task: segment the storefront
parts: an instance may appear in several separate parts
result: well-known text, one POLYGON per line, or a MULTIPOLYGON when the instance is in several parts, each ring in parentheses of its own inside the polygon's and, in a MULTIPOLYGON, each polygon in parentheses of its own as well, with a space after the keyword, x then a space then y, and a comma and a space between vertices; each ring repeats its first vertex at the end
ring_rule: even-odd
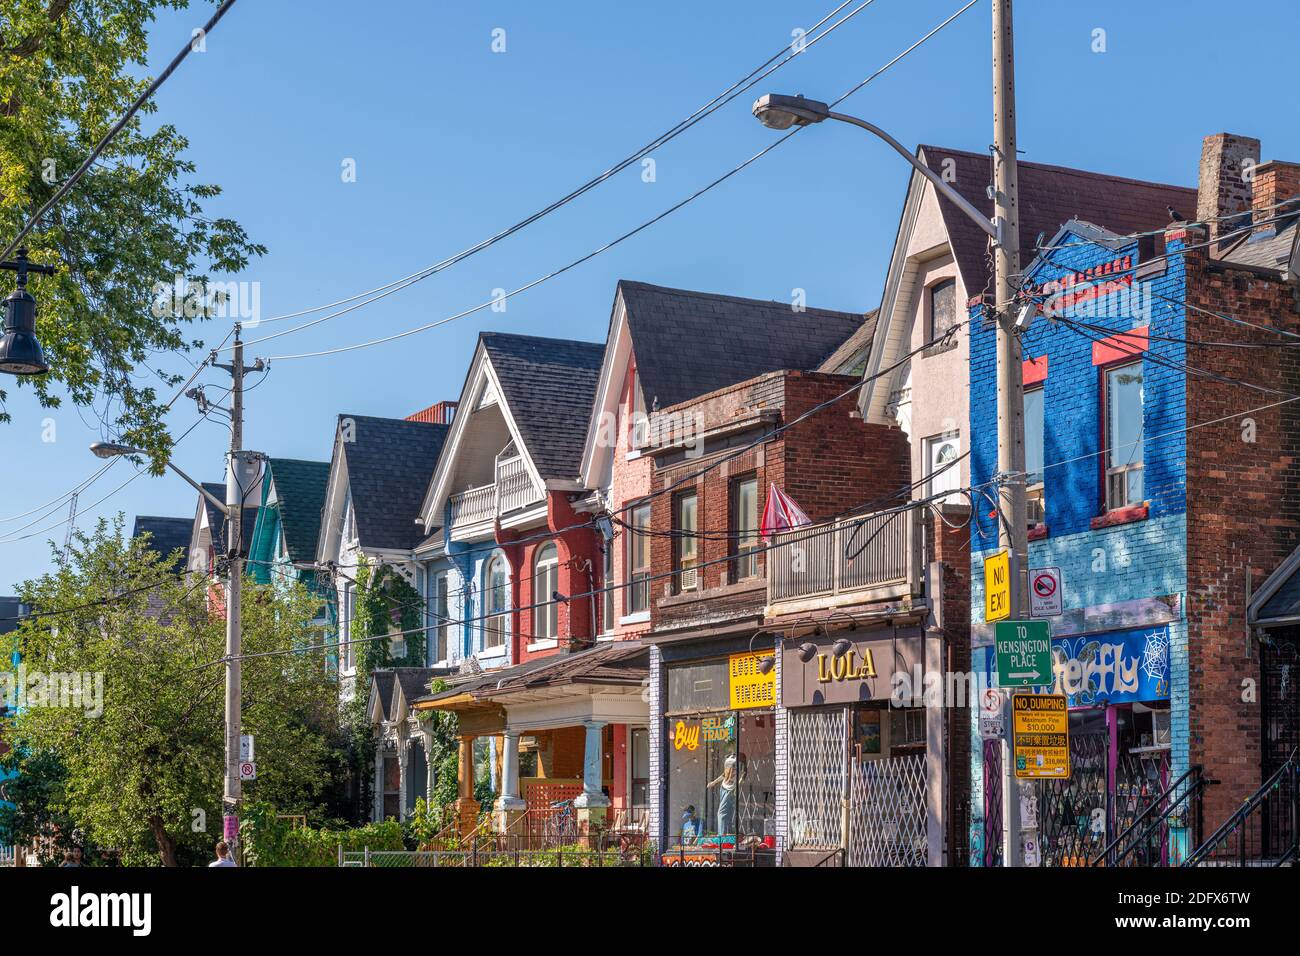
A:
POLYGON ((926 637, 919 627, 840 631, 820 637, 784 642, 781 666, 781 694, 788 738, 787 834, 784 859, 788 865, 924 866, 931 862, 929 812, 935 799, 942 814, 942 774, 929 732, 942 726, 942 713, 928 713, 920 697, 926 671, 926 637))
MULTIPOLYGON (((1022 828, 1038 825, 1041 866, 1087 866, 1113 838, 1125 830, 1170 783, 1170 705, 1169 630, 1167 625, 1053 639, 1054 684, 1041 690, 1068 696, 1071 770, 1069 779, 1035 782, 1022 802, 1022 828)), ((1136 865, 1168 865, 1182 850, 1186 838, 1174 818, 1172 826, 1153 833, 1147 845, 1138 848, 1129 862, 1136 865)))
POLYGON ((774 865, 776 858, 776 674, 771 650, 745 650, 665 663, 661 747, 664 775, 662 828, 663 864, 671 866, 731 865, 741 860, 753 865, 774 865))

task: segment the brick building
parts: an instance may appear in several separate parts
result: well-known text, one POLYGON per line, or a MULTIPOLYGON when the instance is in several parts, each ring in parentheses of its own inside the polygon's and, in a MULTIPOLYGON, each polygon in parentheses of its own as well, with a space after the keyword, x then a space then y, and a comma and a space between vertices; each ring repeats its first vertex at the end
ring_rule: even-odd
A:
MULTIPOLYGON (((1268 705, 1248 690, 1270 690, 1246 617, 1251 595, 1296 546, 1295 410, 1284 400, 1299 384, 1294 353, 1281 344, 1300 330, 1294 277, 1295 221, 1265 207, 1299 191, 1292 164, 1258 163, 1258 141, 1222 134, 1205 138, 1196 210, 1200 224, 1152 220, 1138 235, 1122 235, 1102 223, 1071 219, 1055 232, 1026 271, 1026 292, 1046 310, 1023 336, 1031 568, 1060 567, 1065 614, 1052 619, 1053 689, 1070 697, 1072 779, 1033 785, 1044 865, 1086 865, 1165 788, 1184 780, 1175 798, 1205 780, 1203 834, 1207 835, 1258 787, 1276 746, 1261 743, 1268 705)), ((971 483, 986 486, 996 471, 994 330, 979 301, 971 301, 971 483)), ((983 620, 982 560, 996 548, 997 528, 989 508, 980 508, 972 529, 972 615, 977 667, 992 672, 991 629, 983 620)), ((996 864, 1000 831, 999 754, 986 744, 973 764, 983 850, 979 863, 996 864)), ((1177 862, 1197 846, 1195 813, 1160 831, 1127 858, 1149 864, 1177 862)))

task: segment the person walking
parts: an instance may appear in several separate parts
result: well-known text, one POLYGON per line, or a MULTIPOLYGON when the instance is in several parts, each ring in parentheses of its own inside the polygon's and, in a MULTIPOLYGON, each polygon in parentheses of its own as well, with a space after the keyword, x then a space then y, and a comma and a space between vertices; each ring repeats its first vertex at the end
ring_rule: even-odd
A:
POLYGON ((208 864, 209 868, 216 867, 236 867, 237 865, 230 856, 230 852, 228 844, 224 840, 218 842, 215 847, 217 859, 208 864))

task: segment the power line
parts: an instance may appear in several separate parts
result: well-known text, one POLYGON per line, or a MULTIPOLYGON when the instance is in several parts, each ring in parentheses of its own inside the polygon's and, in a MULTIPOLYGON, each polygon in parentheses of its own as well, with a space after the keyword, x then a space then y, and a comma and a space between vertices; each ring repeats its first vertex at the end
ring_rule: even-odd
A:
MULTIPOLYGON (((90 168, 109 144, 188 56, 195 45, 191 38, 173 58, 166 68, 144 90, 97 144, 83 163, 32 216, 15 237, 0 253, 0 260, 9 258, 44 215, 58 203, 90 168)), ((224 0, 202 29, 203 35, 209 34, 236 0, 224 0)))
MULTIPOLYGON (((844 17, 793 51, 788 44, 744 77, 646 145, 559 199, 510 226, 456 254, 416 272, 367 291, 320 306, 261 319, 263 324, 310 314, 365 298, 363 302, 280 333, 289 334, 346 314, 432 276, 514 234, 578 198, 684 132, 813 46, 875 1, 867 0, 844 17)), ((853 1, 845 0, 806 32, 811 35, 853 1)), ((276 336, 269 336, 246 343, 252 345, 276 336)))
MULTIPOLYGON (((563 274, 617 246, 674 213, 740 172, 788 140, 804 127, 795 126, 744 161, 660 213, 603 245, 555 270, 506 293, 450 316, 418 327, 367 341, 333 348, 271 357, 269 361, 283 361, 328 356, 384 344, 435 328, 483 310, 514 297, 563 274)), ((852 87, 830 105, 835 106, 860 90, 936 34, 978 1, 969 2, 883 66, 852 87)), ((298 330, 294 328, 249 341, 249 345, 261 343, 298 330)))

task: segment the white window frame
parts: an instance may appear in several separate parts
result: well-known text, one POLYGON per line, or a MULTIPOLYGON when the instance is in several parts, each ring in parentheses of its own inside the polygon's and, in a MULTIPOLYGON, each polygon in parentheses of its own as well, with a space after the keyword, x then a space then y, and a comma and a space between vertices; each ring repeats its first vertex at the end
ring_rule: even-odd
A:
POLYGON ((1144 504, 1145 499, 1144 450, 1145 375, 1144 362, 1139 361, 1119 363, 1102 368, 1103 394, 1103 445, 1105 452, 1103 493, 1106 512, 1144 504), (1142 377, 1141 392, 1142 399, 1137 408, 1140 421, 1137 441, 1114 448, 1114 427, 1112 421, 1112 395, 1111 376, 1135 368, 1142 377), (1141 496, 1134 500, 1129 500, 1129 477, 1137 472, 1143 484, 1141 496), (1119 459, 1122 463, 1114 464, 1119 459))
POLYGON ((942 499, 938 499, 932 503, 943 503, 956 502, 961 499, 955 493, 961 486, 961 468, 960 463, 936 475, 939 467, 943 463, 936 463, 936 453, 943 446, 951 443, 954 447, 954 457, 958 459, 962 456, 962 443, 960 431, 955 430, 926 438, 923 443, 925 459, 923 463, 926 480, 926 493, 928 498, 940 494, 946 494, 942 499))
MULTIPOLYGON (((632 528, 628 531, 625 559, 625 597, 624 606, 627 613, 624 619, 642 619, 640 615, 646 615, 647 621, 650 610, 650 585, 651 561, 642 569, 638 569, 633 562, 639 537, 644 537, 635 529, 643 527, 649 529, 651 521, 651 506, 648 501, 633 506, 630 510, 632 528), (643 512, 645 516, 644 524, 639 523, 638 515, 643 512), (638 593, 642 597, 638 601, 638 593)), ((644 535, 648 542, 650 536, 644 535)))
POLYGON ((547 541, 537 549, 534 560, 533 589, 533 642, 554 641, 558 639, 558 605, 551 595, 559 590, 559 566, 558 547, 554 541, 547 541))
POLYGON ((1028 453, 1031 436, 1036 436, 1040 446, 1041 458, 1045 464, 1046 415, 1045 394, 1045 386, 1037 385, 1024 389, 1024 395, 1027 400, 1030 395, 1036 394, 1040 397, 1041 417, 1040 428, 1034 430, 1029 427, 1027 414, 1025 419, 1026 453, 1026 497, 1027 523, 1030 528, 1045 523, 1045 474, 1041 471, 1034 475, 1028 473, 1028 453))
POLYGON ((504 552, 498 551, 492 554, 484 564, 483 577, 483 607, 484 611, 480 644, 481 653, 488 655, 503 653, 508 646, 510 635, 510 568, 504 552), (491 584, 494 568, 499 561, 504 569, 504 580, 502 585, 495 587, 491 584), (503 589, 505 593, 500 610, 496 606, 493 598, 494 592, 499 593, 503 589), (496 639, 489 642, 495 635, 496 639))

